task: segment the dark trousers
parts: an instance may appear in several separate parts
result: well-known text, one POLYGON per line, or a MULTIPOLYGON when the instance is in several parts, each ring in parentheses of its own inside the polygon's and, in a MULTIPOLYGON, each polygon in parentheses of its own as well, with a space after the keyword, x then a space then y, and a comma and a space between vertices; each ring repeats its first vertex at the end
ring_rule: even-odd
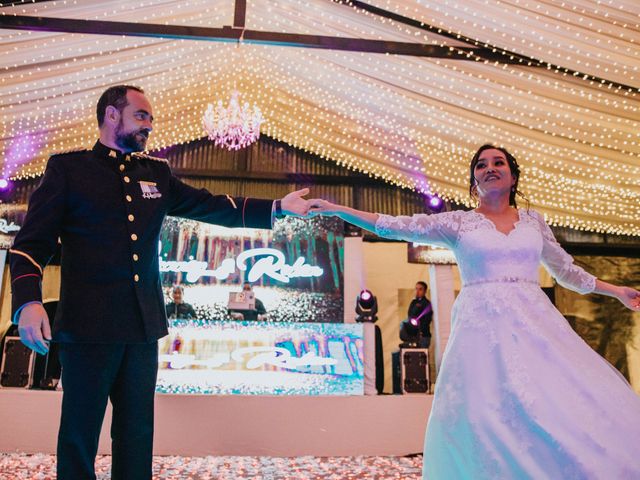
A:
POLYGON ((83 480, 96 478, 94 466, 99 437, 108 399, 110 399, 113 407, 111 431, 112 445, 112 480, 138 480, 151 479, 154 407, 154 396, 158 364, 157 342, 147 344, 91 344, 69 343, 60 344, 59 356, 62 368, 63 402, 57 450, 57 480, 83 480))

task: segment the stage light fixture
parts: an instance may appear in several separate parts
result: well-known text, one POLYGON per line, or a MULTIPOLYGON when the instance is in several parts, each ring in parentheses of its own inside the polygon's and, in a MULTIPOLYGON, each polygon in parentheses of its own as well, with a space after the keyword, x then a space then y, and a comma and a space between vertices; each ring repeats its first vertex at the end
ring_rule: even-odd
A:
POLYGON ((377 312, 378 310, 377 299, 369 289, 363 289, 358 295, 356 301, 356 306, 355 310, 357 314, 356 321, 359 322, 377 322, 377 312))
POLYGON ((10 181, 5 178, 0 178, 0 190, 6 190, 10 185, 10 181))
POLYGON ((415 318, 411 317, 402 321, 400 325, 400 338, 403 343, 400 346, 400 348, 417 348, 419 347, 424 348, 428 347, 428 343, 425 343, 421 330, 421 318, 415 318))
POLYGON ((432 196, 429 200, 429 205, 433 208, 439 208, 442 204, 442 200, 437 196, 432 196))

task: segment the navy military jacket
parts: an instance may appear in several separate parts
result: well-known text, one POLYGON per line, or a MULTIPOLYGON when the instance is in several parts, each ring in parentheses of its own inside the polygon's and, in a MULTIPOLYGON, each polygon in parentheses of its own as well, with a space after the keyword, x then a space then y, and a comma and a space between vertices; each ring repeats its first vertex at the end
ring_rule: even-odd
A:
POLYGON ((124 154, 98 143, 90 150, 54 155, 49 160, 40 185, 32 194, 24 224, 16 237, 10 253, 10 266, 12 282, 12 318, 17 321, 16 312, 27 303, 42 300, 41 288, 42 272, 54 252, 59 238, 62 246, 60 299, 53 327, 53 340, 60 342, 139 343, 154 341, 168 333, 164 301, 159 275, 158 246, 160 230, 166 214, 232 227, 272 228, 272 201, 213 195, 206 190, 192 188, 173 176, 166 160, 139 154, 124 154))

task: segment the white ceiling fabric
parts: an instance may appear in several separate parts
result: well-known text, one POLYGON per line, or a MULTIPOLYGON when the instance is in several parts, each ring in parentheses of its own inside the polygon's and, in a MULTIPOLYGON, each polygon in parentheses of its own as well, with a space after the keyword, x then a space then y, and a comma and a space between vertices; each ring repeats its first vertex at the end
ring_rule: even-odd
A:
MULTIPOLYGON (((637 1, 513 1, 475 0, 432 2, 370 0, 370 4, 474 40, 549 63, 550 68, 443 59, 214 42, 0 30, 0 159, 3 176, 18 177, 40 175, 51 152, 90 146, 96 140, 95 105, 100 93, 110 85, 124 83, 142 86, 154 104, 155 128, 150 149, 187 141, 204 136, 201 118, 207 104, 222 99, 226 102, 236 88, 245 100, 257 103, 266 119, 263 133, 342 164, 381 177, 397 185, 422 189, 468 205, 468 165, 473 152, 485 142, 505 146, 516 155, 523 169, 521 186, 534 208, 541 210, 553 224, 594 231, 640 235, 640 5, 637 1), (555 71, 556 65, 605 79, 603 84, 555 71), (628 85, 631 89, 617 88, 608 82, 628 85)), ((246 29, 460 46, 469 46, 332 1, 248 1, 246 29)), ((233 23, 233 1, 92 1, 47 2, 0 8, 0 15, 22 15, 217 27, 233 23)))

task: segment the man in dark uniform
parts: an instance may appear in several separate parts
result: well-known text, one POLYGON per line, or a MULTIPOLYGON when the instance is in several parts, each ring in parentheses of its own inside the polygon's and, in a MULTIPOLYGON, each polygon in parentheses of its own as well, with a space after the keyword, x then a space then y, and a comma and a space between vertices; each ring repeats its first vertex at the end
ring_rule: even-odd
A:
POLYGON ((273 216, 308 214, 307 190, 291 193, 277 201, 230 197, 192 188, 173 176, 166 160, 135 153, 143 151, 152 128, 152 109, 141 88, 119 85, 105 91, 97 104, 97 114, 100 137, 92 150, 56 155, 50 158, 40 185, 32 194, 26 218, 10 252, 12 287, 12 319, 18 324, 22 342, 42 355, 48 351, 47 339, 59 343, 63 390, 62 414, 58 440, 58 480, 95 479, 94 464, 101 427, 108 399, 112 401, 112 478, 134 480, 151 478, 154 396, 157 368, 157 340, 168 333, 164 301, 159 277, 158 244, 161 226, 166 214, 232 227, 271 228, 273 216), (55 318, 53 336, 42 304, 41 285, 43 269, 54 252, 59 238, 62 246, 60 303, 55 318))
POLYGON ((400 332, 401 340, 418 346, 422 348, 429 348, 431 339, 430 326, 433 316, 433 311, 431 303, 426 297, 427 285, 424 281, 418 281, 415 286, 416 297, 411 301, 408 310, 408 319, 402 322, 400 332))
POLYGON ((194 318, 196 317, 196 313, 192 306, 184 301, 184 288, 180 285, 175 285, 171 291, 173 301, 166 305, 166 313, 168 318, 174 318, 183 319, 194 318))

